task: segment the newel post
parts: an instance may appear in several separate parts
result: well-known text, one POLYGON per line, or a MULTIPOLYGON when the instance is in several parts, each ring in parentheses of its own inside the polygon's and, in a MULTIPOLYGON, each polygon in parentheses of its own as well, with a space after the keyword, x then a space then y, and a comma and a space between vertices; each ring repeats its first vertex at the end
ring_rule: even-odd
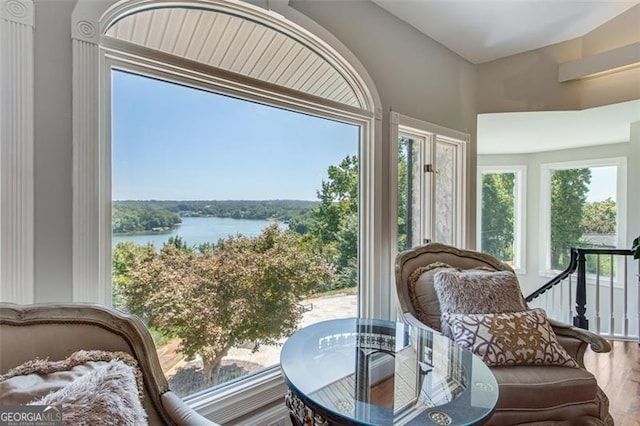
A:
POLYGON ((577 257, 577 269, 578 271, 577 276, 576 299, 576 314, 573 319, 573 325, 583 329, 588 330, 588 321, 585 315, 586 311, 586 257, 584 252, 576 249, 571 249, 576 251, 577 257))

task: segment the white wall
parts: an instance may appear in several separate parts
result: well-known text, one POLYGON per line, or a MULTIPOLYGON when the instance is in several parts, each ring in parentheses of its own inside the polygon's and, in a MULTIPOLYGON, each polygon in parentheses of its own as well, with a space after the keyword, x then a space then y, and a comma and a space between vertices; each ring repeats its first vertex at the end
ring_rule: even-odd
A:
POLYGON ((626 244, 623 248, 630 248, 632 240, 640 233, 638 210, 631 207, 640 205, 640 194, 637 183, 637 171, 640 167, 640 133, 635 140, 625 143, 595 146, 586 148, 552 151, 530 154, 508 155, 478 155, 478 166, 496 166, 527 165, 527 186, 525 190, 527 207, 526 215, 525 234, 526 244, 525 248, 526 264, 526 272, 518 277, 526 296, 538 288, 549 280, 549 276, 541 276, 540 271, 544 270, 544 259, 539 255, 543 236, 540 229, 541 203, 541 185, 540 165, 547 163, 557 163, 573 161, 603 159, 621 157, 627 158, 627 231, 624 239, 626 244))
POLYGON ((640 41, 640 4, 581 37, 564 42, 485 63, 478 66, 478 113, 499 112, 569 110, 577 110, 623 102, 640 98, 640 67, 607 75, 562 83, 558 82, 558 68, 559 64, 581 59, 640 41))
POLYGON ((35 189, 35 293, 34 302, 71 301, 72 215, 72 126, 71 91, 72 71, 70 16, 76 1, 66 0, 40 1, 35 3, 35 189))

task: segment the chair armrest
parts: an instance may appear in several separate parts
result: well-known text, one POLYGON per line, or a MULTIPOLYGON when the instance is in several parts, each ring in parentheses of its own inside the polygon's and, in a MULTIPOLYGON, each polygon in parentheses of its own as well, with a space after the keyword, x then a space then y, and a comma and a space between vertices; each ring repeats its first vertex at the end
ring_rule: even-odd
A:
POLYGON ((162 394, 161 399, 164 408, 171 419, 179 426, 218 426, 218 424, 204 417, 183 402, 184 401, 173 392, 169 391, 162 394))
POLYGON ((579 328, 562 322, 551 319, 549 321, 556 335, 576 338, 590 345, 592 350, 597 353, 606 353, 611 350, 611 346, 607 340, 596 334, 590 331, 579 328))

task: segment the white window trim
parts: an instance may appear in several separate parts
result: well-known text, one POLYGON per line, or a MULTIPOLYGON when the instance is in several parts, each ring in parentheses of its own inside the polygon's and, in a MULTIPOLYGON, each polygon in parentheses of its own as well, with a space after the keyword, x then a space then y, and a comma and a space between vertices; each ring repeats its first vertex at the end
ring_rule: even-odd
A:
POLYGON ((514 220, 514 263, 513 268, 516 273, 522 275, 526 274, 526 214, 527 210, 526 206, 527 170, 527 165, 514 165, 512 166, 478 166, 477 175, 477 216, 476 239, 479 251, 482 251, 481 241, 482 221, 482 175, 486 173, 514 173, 516 176, 515 193, 514 220))
MULTIPOLYGON (((389 168, 390 172, 390 216, 394 225, 397 214, 397 183, 398 139, 401 134, 416 135, 414 137, 433 141, 432 157, 435 157, 435 141, 439 140, 456 144, 460 149, 456 166, 460 171, 460 178, 456 190, 456 204, 460 207, 456 221, 455 246, 464 247, 464 236, 466 232, 465 216, 466 208, 466 193, 467 157, 468 144, 470 140, 470 134, 450 129, 424 121, 407 116, 391 111, 389 168)), ((395 251, 397 245, 397 230, 392 230, 391 245, 395 251)), ((436 182, 432 182, 433 187, 436 182)))
POLYGON ((551 227, 550 223, 551 173, 557 170, 613 166, 617 166, 616 181, 616 212, 617 218, 616 247, 624 247, 626 243, 627 223, 627 157, 613 157, 611 158, 577 160, 568 162, 546 163, 540 165, 540 194, 539 253, 540 265, 538 273, 540 277, 549 278, 556 276, 558 271, 552 270, 550 263, 550 237, 551 227))
MULTIPOLYGON (((176 2, 139 0, 99 2, 88 0, 79 0, 73 11, 71 26, 73 57, 73 132, 74 160, 73 183, 74 189, 73 212, 74 233, 73 242, 73 301, 111 303, 110 221, 111 191, 110 92, 111 67, 120 66, 131 71, 149 74, 213 91, 358 125, 361 129, 359 155, 360 162, 359 257, 360 287, 359 316, 391 319, 391 287, 385 279, 389 274, 386 227, 383 222, 383 201, 381 197, 382 175, 381 103, 374 84, 362 65, 337 39, 306 17, 280 1, 272 2, 276 13, 240 2, 217 0, 200 0, 184 1, 179 5, 206 8, 231 8, 237 13, 246 12, 254 18, 285 28, 289 34, 312 46, 350 81, 365 109, 360 110, 328 101, 313 100, 259 87, 247 87, 246 81, 223 81, 198 70, 186 70, 172 64, 166 66, 138 55, 134 46, 126 52, 100 45, 105 38, 101 35, 111 23, 128 13, 163 3, 174 6, 176 2), (310 33, 306 28, 310 28, 323 39, 310 33)), ((187 398, 189 404, 208 417, 230 421, 284 397, 284 384, 279 368, 275 366, 262 372, 187 398), (251 405, 242 403, 251 399, 251 405)))
MULTIPOLYGON (((467 184, 467 155, 470 138, 469 134, 410 117, 391 111, 390 116, 390 135, 388 169, 389 167, 389 213, 390 223, 389 227, 390 237, 390 253, 389 262, 393 266, 397 250, 398 239, 396 222, 398 212, 397 205, 398 189, 398 169, 397 165, 398 159, 398 139, 401 134, 407 134, 414 135, 419 138, 431 139, 434 143, 437 137, 458 144, 460 149, 460 154, 457 159, 457 166, 461 173, 456 192, 456 202, 460 207, 456 221, 456 244, 459 248, 465 246, 466 225, 465 220, 466 216, 467 184)), ((395 282, 394 272, 392 268, 389 278, 390 284, 395 282)), ((398 315, 397 307, 399 302, 395 302, 396 309, 393 313, 394 317, 398 315)), ((430 211, 428 220, 433 222, 430 211)), ((394 301, 398 297, 394 295, 394 301)))

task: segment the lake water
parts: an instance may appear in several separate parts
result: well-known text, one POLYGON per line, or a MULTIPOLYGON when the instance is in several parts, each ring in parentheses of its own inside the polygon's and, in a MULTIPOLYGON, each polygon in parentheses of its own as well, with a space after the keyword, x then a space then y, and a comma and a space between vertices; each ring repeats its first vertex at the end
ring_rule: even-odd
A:
MULTIPOLYGON (((264 228, 270 225, 272 221, 211 217, 183 217, 181 224, 171 231, 164 233, 158 233, 130 235, 117 235, 112 236, 112 248, 121 242, 130 241, 140 245, 145 245, 151 242, 156 248, 160 248, 170 237, 179 236, 190 246, 206 243, 216 243, 219 239, 224 238, 230 235, 256 236, 260 234, 264 228)), ((280 223, 281 228, 288 226, 280 223)))

